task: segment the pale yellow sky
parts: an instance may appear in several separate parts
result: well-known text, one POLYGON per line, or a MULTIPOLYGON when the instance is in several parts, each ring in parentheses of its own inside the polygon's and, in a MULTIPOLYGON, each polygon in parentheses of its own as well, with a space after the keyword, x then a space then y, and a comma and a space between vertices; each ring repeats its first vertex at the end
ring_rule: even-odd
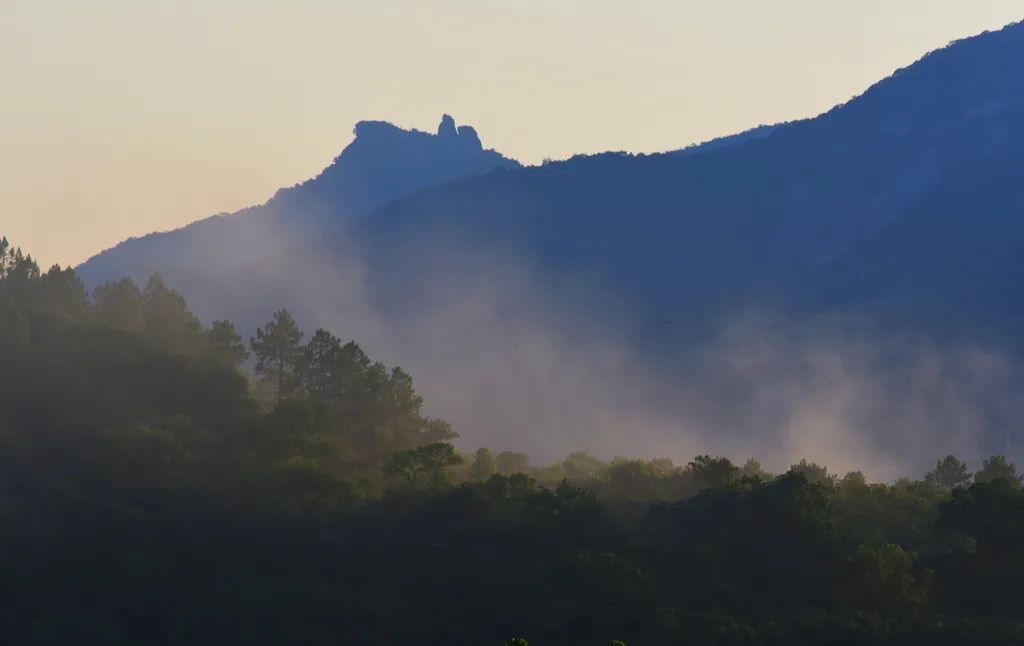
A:
POLYGON ((661 151, 766 123, 814 115, 859 92, 878 79, 951 40, 1024 18, 1021 0, 845 0, 693 0, 519 0, 343 1, 187 0, 0 0, 0 232, 47 263, 76 263, 126 237, 179 226, 208 215, 265 201, 276 189, 314 175, 350 141, 352 125, 360 119, 380 119, 431 131, 444 111, 477 128, 485 144, 528 163, 601 150, 661 151))

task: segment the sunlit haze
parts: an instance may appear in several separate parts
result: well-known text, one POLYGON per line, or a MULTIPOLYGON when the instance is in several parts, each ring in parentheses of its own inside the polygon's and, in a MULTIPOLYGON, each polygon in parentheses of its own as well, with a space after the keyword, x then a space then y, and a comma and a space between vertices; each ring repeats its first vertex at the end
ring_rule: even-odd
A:
POLYGON ((602 150, 663 151, 766 123, 811 116, 855 95, 873 82, 947 42, 1020 19, 1019 1, 904 0, 827 3, 798 0, 763 2, 572 1, 296 2, 237 1, 4 0, 0 6, 0 233, 32 251, 44 263, 77 263, 129 236, 177 227, 199 218, 265 201, 275 190, 317 174, 351 139, 352 124, 361 119, 384 119, 405 127, 433 130, 442 111, 476 127, 484 143, 526 163, 602 150))

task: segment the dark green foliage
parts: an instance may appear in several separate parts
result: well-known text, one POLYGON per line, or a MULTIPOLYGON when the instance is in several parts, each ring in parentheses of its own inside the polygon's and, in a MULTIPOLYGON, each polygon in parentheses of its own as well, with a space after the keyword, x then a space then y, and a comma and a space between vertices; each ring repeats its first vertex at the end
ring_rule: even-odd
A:
POLYGON ((1015 465, 1008 462, 1005 456, 997 455, 984 460, 981 468, 974 476, 975 482, 982 483, 988 483, 997 480, 1004 480, 1008 486, 1015 488, 1019 488, 1021 483, 1021 477, 1017 475, 1015 465))
POLYGON ((470 478, 475 481, 480 482, 486 481, 492 476, 497 473, 497 462, 492 452, 486 448, 480 448, 476 452, 472 463, 470 467, 470 478))
POLYGON ((967 471, 966 465, 953 455, 948 455, 936 463, 936 468, 925 475, 925 482, 934 489, 941 492, 948 492, 955 488, 969 484, 971 477, 971 473, 967 471))
POLYGON ((941 503, 941 515, 935 527, 934 543, 938 553, 933 557, 939 605, 948 611, 965 613, 969 616, 1020 620, 1020 608, 1024 606, 1024 493, 1008 479, 1000 478, 954 491, 952 499, 941 503))
POLYGON ((244 373, 245 350, 233 325, 221 320, 204 330, 177 293, 154 277, 143 291, 127 280, 103 286, 89 299, 73 272, 57 267, 41 273, 31 258, 0 243, 0 496, 0 623, 6 644, 202 644, 527 644, 508 635, 527 634, 534 644, 581 645, 1024 644, 1024 497, 1015 467, 1000 455, 986 460, 968 487, 966 466, 950 455, 921 481, 873 484, 857 471, 840 478, 805 460, 775 479, 751 459, 740 470, 726 458, 703 455, 681 467, 666 459, 602 461, 581 452, 543 469, 532 469, 525 454, 479 449, 464 468, 449 424, 422 415, 422 402, 407 372, 372 362, 359 347, 318 329, 303 347, 297 323, 281 311, 254 342, 254 351, 275 384, 288 376, 287 397, 258 405, 244 373))
POLYGON ((98 287, 93 291, 94 309, 97 320, 102 325, 107 328, 139 333, 143 330, 145 323, 142 294, 134 282, 129 277, 118 281, 105 284, 98 287))
POLYGON ((764 478, 768 476, 762 467, 761 463, 756 458, 748 458, 741 469, 741 473, 743 477, 754 478, 764 478))
POLYGON ((496 464, 498 472, 503 474, 526 473, 530 471, 530 462, 529 458, 526 454, 509 451, 505 451, 498 454, 496 458, 496 464))
POLYGON ((581 451, 572 453, 560 463, 564 470, 566 478, 578 482, 597 477, 600 473, 606 469, 606 465, 601 461, 585 452, 581 451))
POLYGON ((670 459, 641 460, 617 458, 609 466, 603 480, 606 497, 617 501, 644 502, 681 499, 696 492, 697 488, 695 475, 692 469, 682 469, 675 466, 670 459))
POLYGON ((463 459, 455 451, 454 447, 448 443, 435 443, 405 451, 396 452, 385 464, 383 468, 386 475, 396 478, 407 487, 424 487, 431 488, 439 486, 445 482, 445 469, 462 463, 463 459))
POLYGON ((250 340, 251 348, 256 357, 255 371, 258 376, 267 377, 274 390, 274 398, 278 403, 287 398, 296 390, 302 356, 300 344, 303 335, 290 312, 283 309, 276 312, 266 325, 257 329, 255 338, 250 340))
POLYGON ((689 465, 697 484, 703 487, 724 487, 737 478, 740 472, 727 458, 721 457, 712 458, 706 454, 695 458, 689 465))
POLYGON ((320 398, 329 398, 336 392, 343 393, 345 389, 337 383, 342 377, 342 347, 339 339, 325 329, 317 329, 310 340, 302 349, 302 362, 300 372, 300 376, 303 388, 313 396, 320 398))
POLYGON ((167 354, 188 354, 204 348, 205 339, 202 325, 196 316, 189 311, 183 297, 176 291, 167 287, 159 275, 152 275, 142 293, 143 337, 154 347, 167 354))
POLYGON ((205 334, 210 356, 224 365, 238 367, 249 358, 250 354, 246 349, 241 336, 236 329, 234 324, 230 321, 214 320, 205 334))
POLYGON ((835 476, 829 475, 828 470, 826 466, 807 461, 806 459, 802 459, 799 463, 793 464, 790 468, 790 473, 801 474, 810 482, 830 485, 835 483, 835 476))
POLYGON ((938 516, 938 504, 942 495, 923 482, 897 484, 893 486, 866 483, 856 476, 849 475, 841 480, 835 490, 831 511, 832 517, 837 526, 857 541, 876 547, 891 543, 914 549, 922 549, 926 544, 938 516))

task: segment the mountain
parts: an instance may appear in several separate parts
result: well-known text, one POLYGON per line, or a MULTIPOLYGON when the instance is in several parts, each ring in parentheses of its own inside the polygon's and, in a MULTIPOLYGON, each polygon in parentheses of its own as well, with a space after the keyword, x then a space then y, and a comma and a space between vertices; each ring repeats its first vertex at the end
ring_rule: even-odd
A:
POLYGON ((313 212, 330 219, 352 219, 388 202, 426 187, 445 183, 456 179, 489 173, 494 170, 519 168, 520 164, 492 150, 484 150, 475 129, 467 125, 457 127, 453 118, 445 113, 435 134, 404 130, 384 121, 362 121, 354 127, 355 140, 319 175, 294 187, 279 191, 266 206, 278 213, 288 214, 313 212))
POLYGON ((758 429, 757 437, 725 434, 701 437, 700 451, 747 452, 753 437, 767 450, 818 451, 817 458, 833 464, 856 454, 860 461, 921 460, 920 442, 973 454, 1010 445, 1005 429, 1023 417, 1018 365, 1024 356, 1024 117, 1024 23, 949 44, 816 118, 771 126, 682 151, 650 155, 604 153, 526 168, 479 149, 473 132, 445 120, 437 135, 404 132, 381 123, 357 127, 357 140, 319 178, 283 192, 261 207, 121 244, 78 268, 88 284, 160 271, 204 318, 229 318, 251 331, 281 305, 292 309, 308 331, 321 324, 420 375, 427 400, 469 440, 548 455, 585 445, 612 454, 637 454, 635 443, 677 458, 687 429, 758 429), (474 163, 433 166, 471 150, 474 163), (672 411, 653 425, 652 398, 672 411))
POLYGON ((954 43, 893 74, 858 97, 814 119, 757 129, 739 138, 697 148, 701 154, 597 155, 526 169, 492 151, 482 151, 476 132, 445 117, 436 135, 404 131, 380 121, 357 124, 355 141, 318 177, 278 193, 268 204, 228 217, 219 216, 175 232, 131 240, 88 261, 79 270, 90 285, 127 274, 195 272, 187 249, 215 237, 220 250, 261 218, 285 219, 292 231, 310 227, 319 239, 327 226, 378 210, 353 226, 372 271, 394 291, 402 280, 426 280, 429 274, 408 271, 401 258, 423 258, 427 238, 439 249, 472 243, 487 250, 496 247, 547 272, 582 271, 629 301, 649 324, 662 328, 683 313, 712 322, 725 311, 757 301, 783 299, 811 308, 853 308, 929 328, 990 329, 1006 335, 1023 321, 1015 290, 1022 231, 1022 144, 1024 77, 1017 68, 1024 52, 1024 26, 1017 25, 954 43))
POLYGON ((232 272, 232 267, 217 264, 217 260, 240 255, 259 254, 262 243, 271 231, 289 231, 289 235, 311 240, 362 216, 383 204, 430 186, 496 171, 520 168, 520 164, 493 150, 485 150, 475 129, 467 125, 457 126, 452 116, 444 114, 436 134, 402 129, 384 121, 363 121, 355 124, 353 141, 317 177, 277 192, 267 203, 230 214, 220 214, 176 230, 130 239, 89 259, 77 269, 87 284, 92 286, 127 275, 142 280, 156 271, 171 279, 179 279, 184 286, 207 283, 219 272, 232 272))
POLYGON ((869 317, 886 325, 942 336, 959 335, 1020 346, 1024 319, 1024 262, 1024 104, 1024 78, 1018 67, 1024 56, 1024 24, 956 42, 893 74, 852 100, 816 118, 780 125, 734 143, 693 154, 637 155, 603 154, 447 185, 383 207, 355 226, 376 274, 369 284, 382 285, 381 294, 396 293, 429 277, 407 273, 399 259, 414 256, 420 265, 441 261, 425 254, 467 243, 529 264, 543 275, 584 274, 621 299, 638 318, 642 337, 664 339, 714 330, 725 319, 752 305, 779 307, 805 315, 839 311, 869 317))
POLYGON ((688 155, 716 150, 755 139, 760 139, 768 136, 783 124, 776 124, 772 125, 761 125, 739 133, 715 138, 698 144, 695 144, 670 152, 677 155, 688 155))

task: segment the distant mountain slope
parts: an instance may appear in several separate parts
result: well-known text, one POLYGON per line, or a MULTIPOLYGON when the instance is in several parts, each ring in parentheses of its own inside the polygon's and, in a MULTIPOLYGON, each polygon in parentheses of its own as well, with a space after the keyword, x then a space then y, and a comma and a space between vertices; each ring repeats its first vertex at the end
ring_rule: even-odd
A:
POLYGON ((946 450, 1011 450, 1011 426, 1024 417, 1019 366, 1024 362, 1024 23, 936 50, 825 114, 678 152, 653 155, 601 154, 525 168, 479 148, 472 132, 444 120, 439 135, 407 133, 382 124, 360 124, 355 142, 319 178, 280 193, 267 205, 117 246, 79 268, 88 284, 160 271, 203 318, 230 318, 250 332, 280 306, 291 308, 308 331, 321 324, 360 341, 373 353, 412 370, 438 415, 452 420, 465 439, 541 452, 600 445, 610 454, 634 454, 635 442, 676 458, 689 429, 753 431, 744 437, 723 432, 722 454, 743 451, 754 438, 787 452, 816 448, 823 459, 863 449, 879 459, 921 459, 921 437, 946 450))
POLYGON ((184 283, 203 283, 230 269, 217 261, 244 255, 259 255, 262 243, 272 231, 287 230, 292 235, 315 238, 392 200, 431 186, 500 169, 520 168, 520 164, 484 147, 472 126, 457 127, 452 116, 444 115, 436 134, 404 130, 384 121, 364 121, 355 125, 355 138, 320 175, 290 188, 282 189, 264 205, 249 208, 232 215, 221 214, 170 232, 156 233, 124 242, 89 259, 77 269, 89 286, 128 275, 140 278, 158 271, 173 280, 178 278, 184 283))
POLYGON ((388 202, 423 188, 500 169, 518 168, 520 164, 492 150, 484 150, 475 129, 467 125, 457 127, 453 118, 445 114, 435 134, 404 130, 383 121, 363 121, 355 125, 355 140, 318 176, 291 188, 281 190, 267 205, 284 213, 320 212, 331 218, 354 218, 388 202))
POLYGON ((761 125, 735 134, 719 137, 700 143, 693 144, 677 150, 670 151, 670 154, 681 155, 689 155, 706 152, 744 143, 748 141, 764 138, 768 136, 783 124, 775 124, 773 125, 761 125))
POLYGON ((989 341, 1017 343, 1024 319, 1024 165, 1024 25, 1019 24, 954 43, 899 71, 856 98, 816 118, 778 126, 768 134, 694 155, 598 155, 452 184, 389 205, 356 225, 385 305, 400 308, 417 282, 429 281, 429 274, 408 272, 402 258, 415 258, 419 267, 442 261, 446 249, 467 242, 532 264, 542 275, 585 274, 625 300, 640 319, 644 336, 655 330, 663 338, 709 329, 750 305, 784 306, 803 313, 852 312, 929 333, 977 335, 989 341), (388 295, 400 293, 400 301, 388 303, 388 295))
MULTIPOLYGON (((297 240, 351 258, 358 255, 374 303, 398 316, 412 316, 418 293, 438 279, 437 268, 451 269, 452 251, 471 249, 479 257, 501 257, 544 277, 550 287, 559 275, 581 276, 629 307, 641 333, 665 340, 712 329, 724 318, 752 305, 769 304, 808 313, 851 311, 931 332, 990 333, 1011 341, 1024 318, 1021 303, 1024 189, 1024 25, 1016 24, 964 40, 931 54, 817 118, 762 129, 693 154, 584 156, 515 172, 487 173, 519 165, 481 147, 475 133, 445 117, 437 135, 403 131, 387 124, 366 121, 356 126, 356 140, 319 177, 280 193, 266 205, 228 218, 218 217, 175 232, 129 241, 90 260, 79 269, 88 283, 160 270, 209 313, 231 288, 229 277, 245 272, 266 251, 266 238, 297 240), (224 263, 242 256, 235 275, 224 263), (334 224, 352 221, 342 232, 334 224)), ((302 280, 280 267, 280 285, 302 280)), ((275 259, 304 252, 296 245, 275 259)))

